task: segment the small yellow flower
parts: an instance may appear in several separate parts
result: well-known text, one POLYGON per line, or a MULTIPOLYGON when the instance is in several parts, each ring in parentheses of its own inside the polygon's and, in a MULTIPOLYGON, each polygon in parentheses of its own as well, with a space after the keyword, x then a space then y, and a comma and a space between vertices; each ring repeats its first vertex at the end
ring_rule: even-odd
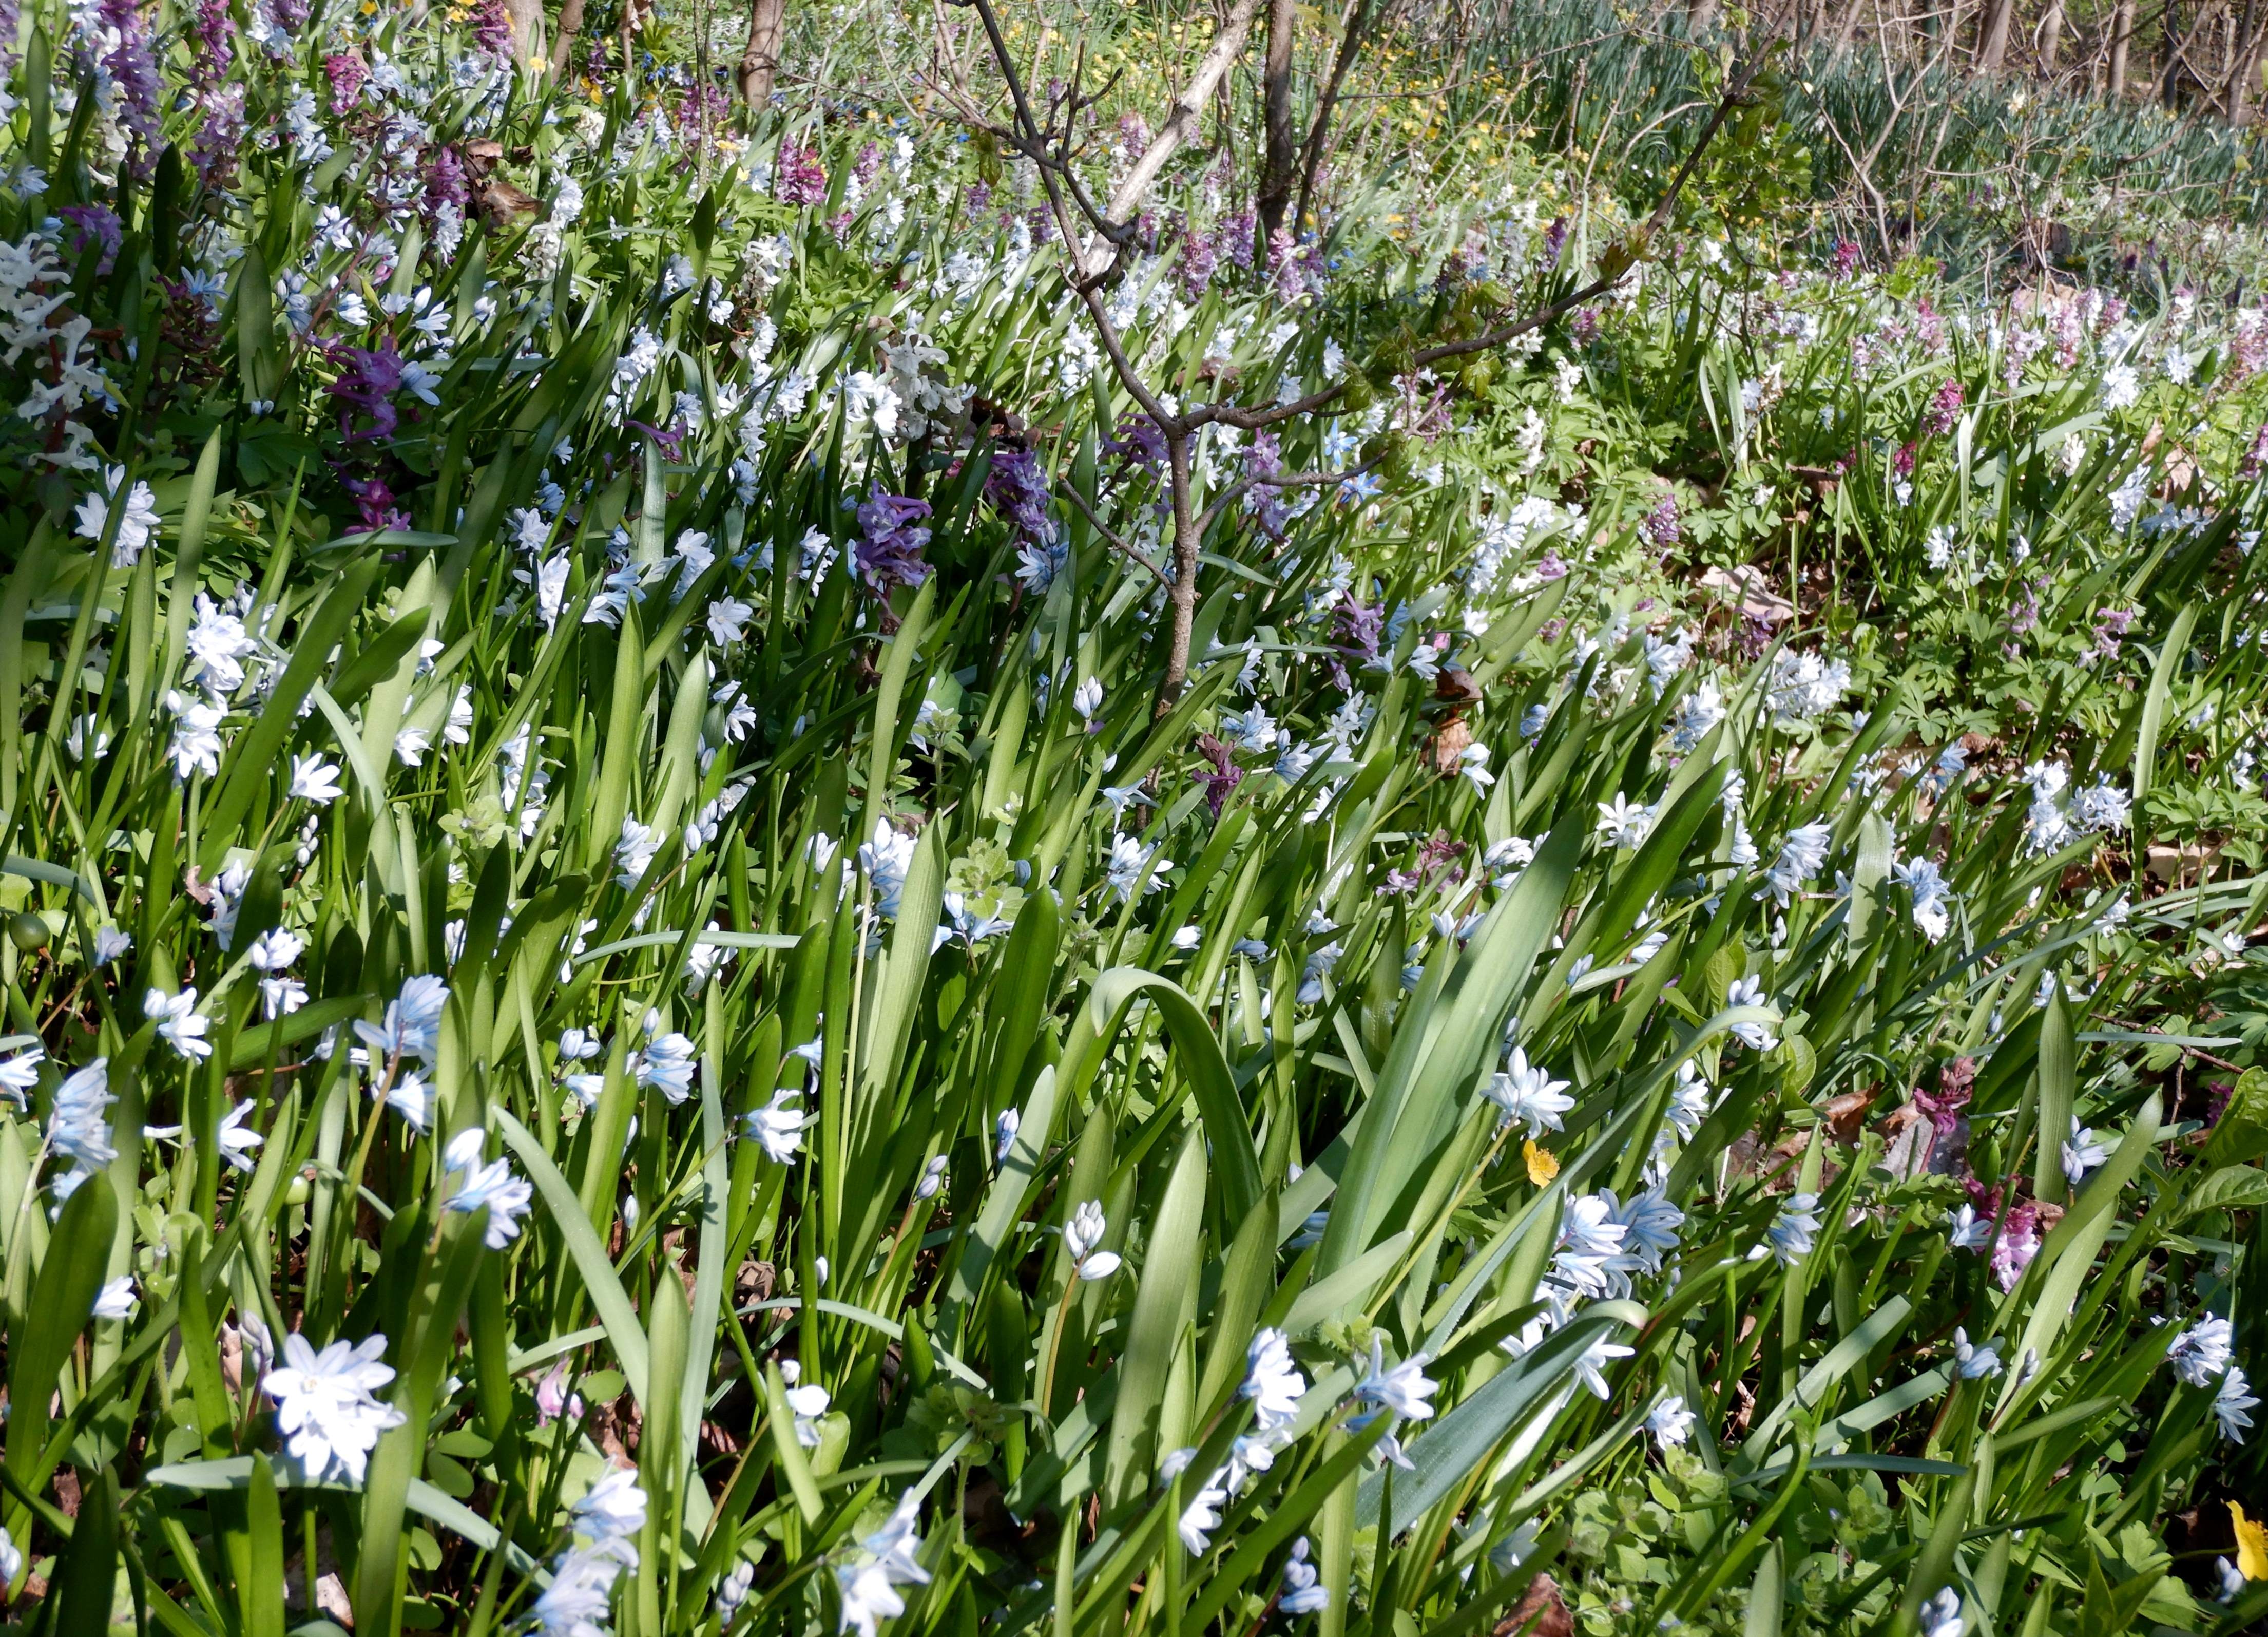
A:
POLYGON ((2236 1565, 2241 1573, 2247 1581, 2268 1581, 2268 1522, 2248 1519, 2241 1505, 2233 1501, 2227 1502, 2231 1515, 2236 1540, 2236 1565))
MULTIPOLYGON (((1528 1178, 1532 1184, 1542 1186, 1550 1184, 1558 1174, 1559 1164, 1555 1156, 1530 1138, 1523 1141, 1522 1154, 1528 1178)), ((2258 1525, 2254 1525, 2255 1532, 2258 1532, 2258 1525)))

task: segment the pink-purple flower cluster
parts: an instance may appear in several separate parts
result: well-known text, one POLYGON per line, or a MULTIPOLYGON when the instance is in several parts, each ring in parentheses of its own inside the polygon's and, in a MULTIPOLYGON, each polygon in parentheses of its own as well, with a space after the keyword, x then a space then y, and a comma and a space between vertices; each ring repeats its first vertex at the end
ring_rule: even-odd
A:
POLYGON ((57 214, 75 228, 70 247, 74 256, 83 255, 91 244, 99 244, 101 249, 96 269, 99 276, 111 273, 122 242, 122 225, 117 214, 108 207, 96 203, 63 206, 57 214))
POLYGON ((810 205, 824 203, 828 190, 828 178, 814 147, 792 142, 784 142, 780 145, 774 177, 774 193, 783 203, 792 205, 810 205))
POLYGON ((1665 551, 1675 548, 1682 539, 1680 513, 1674 496, 1665 495, 1638 524, 1639 531, 1655 549, 1665 551))
POLYGON ((1943 382, 1933 395, 1924 417, 1922 424, 1925 436, 1943 436, 1949 432, 1956 423, 1964 402, 1964 390, 1959 380, 1949 378, 1943 382))
POLYGON ((876 484, 856 512, 862 535, 856 546, 856 562, 860 575, 879 596, 895 586, 917 587, 925 581, 932 569, 921 555, 931 539, 931 529, 918 525, 932 513, 931 505, 919 499, 886 493, 876 484))
POLYGON ((399 427, 400 416, 391 399, 402 385, 403 361, 391 336, 382 337, 378 347, 370 349, 339 344, 329 349, 330 356, 343 366, 344 373, 325 389, 328 395, 342 401, 341 433, 348 443, 389 439, 399 427), (368 419, 369 426, 359 432, 353 428, 357 410, 368 419))
POLYGON ((150 33, 136 0, 102 0, 98 15, 105 30, 115 38, 101 63, 119 93, 119 122, 138 139, 132 166, 137 173, 146 173, 161 143, 160 87, 150 33))
POLYGON ((358 55, 351 53, 334 53, 325 58, 325 69, 331 86, 330 108, 335 114, 345 115, 356 107, 369 76, 370 70, 358 55))
POLYGON ((1036 454, 1028 448, 1005 445, 994 448, 984 485, 985 497, 997 510, 1010 519, 1022 539, 1044 543, 1055 537, 1055 526, 1049 511, 1052 499, 1045 473, 1036 454))

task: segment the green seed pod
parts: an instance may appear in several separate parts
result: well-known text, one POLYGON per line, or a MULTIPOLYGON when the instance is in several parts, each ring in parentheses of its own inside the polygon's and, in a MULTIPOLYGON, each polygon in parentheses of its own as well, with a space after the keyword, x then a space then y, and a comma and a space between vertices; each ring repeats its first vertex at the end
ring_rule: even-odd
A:
POLYGON ((18 949, 27 952, 38 950, 48 943, 50 933, 47 922, 41 916, 29 911, 19 911, 9 919, 9 936, 18 949))

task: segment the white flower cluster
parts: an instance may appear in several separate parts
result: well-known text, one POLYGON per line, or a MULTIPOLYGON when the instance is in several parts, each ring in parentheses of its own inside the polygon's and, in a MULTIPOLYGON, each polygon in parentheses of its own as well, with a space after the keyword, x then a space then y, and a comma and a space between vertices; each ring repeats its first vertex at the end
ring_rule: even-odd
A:
POLYGON ((2024 771, 2034 794, 2028 818, 2028 848, 2034 852, 2052 852, 2084 836, 2125 829, 2130 822, 2132 795, 2127 790, 2111 783, 2107 774, 2099 774, 2095 783, 2066 797, 2071 780, 2071 767, 2060 759, 2045 759, 2030 764, 2024 771))
POLYGON ((39 372, 16 413, 25 421, 49 423, 58 435, 60 446, 38 457, 64 469, 90 470, 98 465, 92 429, 76 417, 91 404, 114 411, 118 406, 110 383, 88 346, 93 321, 82 313, 58 320, 70 297, 70 277, 48 232, 39 230, 13 243, 0 240, 0 362, 12 366, 29 355, 39 372))
POLYGON ((1794 653, 1784 650, 1774 657, 1771 674, 1766 683, 1765 702, 1778 725, 1784 726, 1808 721, 1836 706, 1851 684, 1852 673, 1847 660, 1825 660, 1817 653, 1794 653))

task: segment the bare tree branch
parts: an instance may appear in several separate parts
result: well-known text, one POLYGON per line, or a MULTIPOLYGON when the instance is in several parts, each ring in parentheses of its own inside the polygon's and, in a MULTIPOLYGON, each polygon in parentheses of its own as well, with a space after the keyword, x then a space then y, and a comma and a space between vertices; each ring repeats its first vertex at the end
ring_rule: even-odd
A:
POLYGON ((1109 545, 1150 572, 1161 586, 1170 589, 1171 583, 1162 569, 1146 555, 1130 543, 1101 520, 1095 509, 1073 483, 1065 483, 1063 491, 1069 496, 1091 525, 1109 545))
POLYGON ((1164 125, 1112 195, 1106 214, 1111 221, 1123 224, 1128 221, 1167 161, 1199 125, 1204 108, 1229 67, 1241 51, 1256 11, 1258 0, 1236 0, 1192 77, 1171 108, 1164 125))
POLYGON ((1200 517, 1197 527, 1202 539, 1222 512, 1256 488, 1285 489, 1318 486, 1351 482, 1375 468, 1383 457, 1374 456, 1356 467, 1342 472, 1310 472, 1248 476, 1238 481, 1215 498, 1200 517))
POLYGON ((1350 0, 1331 73, 1320 97, 1301 159, 1301 176, 1294 222, 1304 223, 1308 215, 1326 150, 1330 119, 1344 80, 1360 48, 1370 9, 1370 0, 1350 0))

